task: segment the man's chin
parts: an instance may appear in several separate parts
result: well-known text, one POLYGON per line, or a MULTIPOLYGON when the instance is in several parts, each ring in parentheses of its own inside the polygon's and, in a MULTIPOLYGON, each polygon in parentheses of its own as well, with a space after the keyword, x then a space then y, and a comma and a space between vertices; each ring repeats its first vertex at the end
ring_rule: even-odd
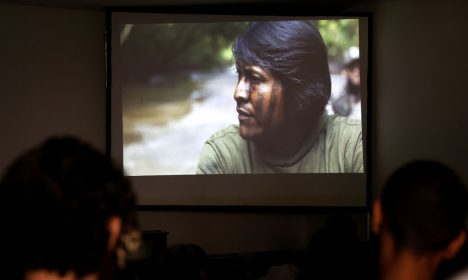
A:
POLYGON ((239 128, 239 133, 242 139, 243 138, 245 140, 256 140, 260 138, 261 134, 260 132, 255 129, 246 127, 241 125, 239 128))
POLYGON ((251 138, 247 135, 240 133, 241 138, 245 140, 251 140, 251 138))
POLYGON ((250 140, 250 134, 241 128, 239 129, 239 133, 242 139, 243 138, 245 140, 250 140))

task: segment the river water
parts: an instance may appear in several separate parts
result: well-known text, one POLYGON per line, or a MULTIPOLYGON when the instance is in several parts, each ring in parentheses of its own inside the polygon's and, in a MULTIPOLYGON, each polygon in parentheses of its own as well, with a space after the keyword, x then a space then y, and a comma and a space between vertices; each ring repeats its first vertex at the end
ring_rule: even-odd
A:
MULTIPOLYGON (((133 107, 124 117, 124 170, 129 175, 149 175, 194 174, 199 154, 205 141, 215 132, 231 124, 238 122, 233 95, 236 84, 237 77, 231 67, 222 71, 209 74, 192 75, 192 83, 199 85, 195 87, 182 83, 174 85, 191 91, 185 100, 154 102, 147 106, 133 107), (143 117, 152 114, 157 118, 143 117), (167 116, 171 116, 167 121, 167 116)), ((140 97, 134 95, 135 99, 140 97)))

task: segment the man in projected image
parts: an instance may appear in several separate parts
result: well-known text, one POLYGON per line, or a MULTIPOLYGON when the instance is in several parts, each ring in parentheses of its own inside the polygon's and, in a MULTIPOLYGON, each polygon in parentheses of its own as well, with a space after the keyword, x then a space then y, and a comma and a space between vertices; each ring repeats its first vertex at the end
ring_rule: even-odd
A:
POLYGON ((320 33, 309 21, 269 21, 252 23, 235 41, 232 48, 238 74, 238 82, 234 94, 239 121, 239 125, 232 125, 214 134, 204 145, 198 163, 197 174, 294 173, 330 173, 363 172, 362 137, 360 121, 334 116, 327 115, 324 109, 330 97, 331 85, 326 48, 320 33))

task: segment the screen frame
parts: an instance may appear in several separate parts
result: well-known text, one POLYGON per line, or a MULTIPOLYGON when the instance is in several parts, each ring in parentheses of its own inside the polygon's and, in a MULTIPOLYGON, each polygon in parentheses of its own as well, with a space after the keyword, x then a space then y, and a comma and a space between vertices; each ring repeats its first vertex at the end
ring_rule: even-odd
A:
MULTIPOLYGON (((372 135, 371 131, 372 115, 372 24, 373 13, 352 12, 346 13, 332 13, 328 11, 309 13, 301 5, 293 5, 287 8, 276 6, 272 6, 259 12, 254 9, 246 10, 243 5, 235 4, 228 5, 190 5, 182 7, 178 6, 150 7, 111 7, 106 9, 105 55, 106 59, 106 153, 109 157, 113 157, 112 150, 116 145, 113 139, 113 116, 114 112, 113 107, 112 76, 112 14, 118 12, 147 14, 156 13, 170 16, 181 15, 197 16, 202 15, 213 16, 217 15, 231 17, 246 16, 251 17, 255 16, 264 17, 308 17, 333 18, 352 17, 367 18, 367 45, 366 98, 366 115, 362 120, 364 134, 363 139, 364 165, 365 169, 364 177, 365 191, 365 203, 361 205, 349 205, 345 206, 335 205, 307 205, 307 203, 300 203, 284 204, 276 202, 265 204, 252 202, 244 203, 224 201, 217 203, 196 203, 175 198, 169 199, 163 199, 167 202, 148 203, 147 201, 137 203, 140 210, 180 210, 184 211, 188 210, 207 211, 217 210, 226 211, 236 211, 275 212, 275 209, 283 209, 282 212, 310 212, 334 210, 370 211, 373 194, 370 185, 372 181, 372 135)), ((177 177, 182 177, 184 183, 188 182, 191 185, 197 184, 195 177, 200 175, 163 175, 160 181, 163 185, 177 177)), ((276 174, 284 177, 280 180, 286 180, 288 176, 295 176, 299 174, 276 174)), ((268 179, 260 179, 260 182, 268 182, 268 179)), ((262 177, 262 175, 242 175, 246 176, 257 176, 262 177)), ((218 175, 213 176, 215 182, 218 175)), ((236 175, 220 175, 224 176, 238 176, 236 175)), ((122 162, 117 161, 120 165, 122 162)))

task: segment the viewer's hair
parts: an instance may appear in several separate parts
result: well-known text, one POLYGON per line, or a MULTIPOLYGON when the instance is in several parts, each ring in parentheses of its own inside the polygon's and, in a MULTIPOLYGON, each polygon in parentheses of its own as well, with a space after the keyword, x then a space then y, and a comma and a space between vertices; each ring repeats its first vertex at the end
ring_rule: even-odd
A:
POLYGON ((122 220, 123 232, 136 228, 135 211, 134 213, 135 196, 127 180, 120 169, 115 167, 111 160, 88 145, 73 138, 52 138, 20 157, 7 171, 0 184, 0 219, 2 226, 0 237, 3 242, 1 253, 4 259, 2 271, 8 270, 10 279, 22 279, 25 272, 37 269, 56 271, 62 275, 73 270, 79 277, 99 271, 103 261, 108 255, 108 244, 109 234, 107 226, 108 219, 113 216, 119 216, 122 220))
POLYGON ((169 247, 167 250, 161 257, 161 280, 206 280, 207 278, 208 256, 202 248, 194 244, 179 244, 169 247))
POLYGON ((254 65, 259 66, 269 71, 275 79, 279 80, 283 86, 288 101, 292 102, 296 108, 306 114, 312 114, 316 116, 322 113, 330 97, 331 83, 326 48, 320 33, 309 21, 267 21, 252 23, 235 41, 232 48, 237 66, 254 65))
POLYGON ((358 278, 357 274, 358 254, 360 242, 357 233, 356 224, 350 217, 342 215, 336 215, 329 218, 326 222, 325 227, 318 230, 311 236, 304 257, 303 262, 299 263, 300 272, 296 280, 315 279, 353 279, 358 278))
POLYGON ((385 185, 382 194, 382 207, 384 224, 390 232, 395 240, 396 248, 410 248, 419 254, 439 251, 447 246, 465 227, 467 204, 467 195, 465 187, 460 178, 450 169, 440 163, 429 161, 416 161, 403 166, 391 175, 385 185))

